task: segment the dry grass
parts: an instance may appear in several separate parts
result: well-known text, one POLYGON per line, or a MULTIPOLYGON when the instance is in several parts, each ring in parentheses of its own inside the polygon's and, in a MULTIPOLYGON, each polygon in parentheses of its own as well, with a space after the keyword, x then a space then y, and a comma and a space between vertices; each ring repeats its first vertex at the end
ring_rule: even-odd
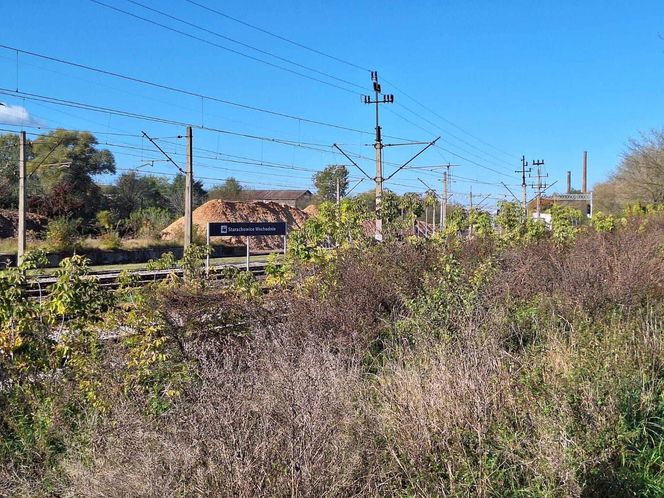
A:
MULTIPOLYGON (((479 240, 453 248, 388 244, 361 251, 341 251, 337 259, 315 266, 296 267, 293 287, 261 297, 171 290, 154 302, 164 321, 171 355, 187 364, 190 380, 176 404, 158 416, 145 410, 145 400, 110 386, 107 395, 114 400, 110 414, 86 425, 90 440, 84 452, 73 444, 60 468, 61 476, 53 494, 89 497, 152 496, 549 496, 554 497, 661 496, 664 491, 664 433, 664 320, 661 240, 664 224, 655 220, 643 231, 636 224, 614 234, 587 233, 568 249, 547 242, 501 251, 479 240)), ((108 385, 115 386, 123 372, 116 351, 108 352, 108 385)))

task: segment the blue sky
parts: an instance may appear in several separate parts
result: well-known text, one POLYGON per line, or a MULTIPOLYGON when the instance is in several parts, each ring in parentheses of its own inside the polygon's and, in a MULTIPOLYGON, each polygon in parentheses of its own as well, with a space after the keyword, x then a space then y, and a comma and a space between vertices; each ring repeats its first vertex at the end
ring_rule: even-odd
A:
MULTIPOLYGON (((413 163, 419 167, 454 163, 456 201, 467 203, 470 188, 490 206, 503 196, 512 197, 500 183, 505 182, 518 195, 520 157, 543 160, 554 190, 563 191, 566 170, 572 170, 574 186, 579 187, 582 153, 589 150, 589 184, 604 180, 618 164, 628 139, 653 128, 661 128, 664 111, 664 1, 533 1, 302 2, 215 2, 211 0, 99 0, 105 4, 176 29, 180 34, 88 0, 23 1, 20 8, 4 9, 0 25, 0 44, 182 89, 190 92, 286 114, 294 118, 281 117, 143 85, 0 48, 1 129, 19 130, 21 122, 29 132, 58 127, 92 130, 100 142, 115 153, 119 173, 136 168, 142 173, 172 174, 176 171, 140 133, 160 138, 159 143, 177 162, 184 163, 183 123, 194 124, 195 173, 208 187, 232 175, 252 188, 311 188, 311 175, 328 164, 349 162, 330 147, 337 142, 373 177, 373 109, 361 103, 360 95, 371 90, 370 70, 377 70, 384 92, 395 94, 395 104, 381 106, 381 123, 386 142, 442 139, 413 163), (162 118, 176 125, 53 104, 52 98, 162 118), (203 8, 195 2, 343 61, 307 50, 203 8), (310 123, 306 120, 321 121, 357 131, 310 123), (244 57, 220 46, 251 56, 244 57), (264 140, 236 135, 261 136, 264 140)), ((400 171, 386 186, 398 192, 425 190, 421 180, 435 188, 440 185, 440 173, 417 169, 400 171)), ((385 171, 388 175, 422 146, 386 148, 385 171)), ((352 178, 358 180, 364 175, 352 167, 352 178)), ((355 191, 368 190, 367 179, 355 191)))

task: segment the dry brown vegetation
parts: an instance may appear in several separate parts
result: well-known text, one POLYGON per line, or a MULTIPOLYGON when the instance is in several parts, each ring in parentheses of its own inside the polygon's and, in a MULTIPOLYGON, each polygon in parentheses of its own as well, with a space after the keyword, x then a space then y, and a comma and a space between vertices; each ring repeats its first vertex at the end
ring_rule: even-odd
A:
MULTIPOLYGON (((664 483, 664 307, 664 218, 635 219, 625 228, 609 233, 585 232, 567 247, 550 241, 504 247, 489 239, 414 244, 399 242, 363 249, 341 249, 335 258, 313 265, 295 264, 291 285, 259 297, 240 288, 231 293, 170 289, 151 296, 150 306, 161 317, 171 369, 187 366, 180 393, 165 410, 147 410, 148 396, 122 391, 124 344, 109 346, 104 359, 104 395, 112 401, 109 413, 84 420, 75 444, 70 442, 49 491, 55 495, 101 497, 140 496, 662 496, 664 483)), ((34 483, 15 468, 3 474, 4 491, 35 492, 34 483)))

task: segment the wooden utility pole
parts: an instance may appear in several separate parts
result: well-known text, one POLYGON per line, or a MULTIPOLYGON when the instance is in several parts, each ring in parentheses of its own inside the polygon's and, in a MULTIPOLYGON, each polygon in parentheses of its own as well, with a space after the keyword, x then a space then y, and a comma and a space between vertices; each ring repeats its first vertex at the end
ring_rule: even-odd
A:
POLYGON ((193 139, 192 128, 190 125, 187 129, 187 160, 185 172, 185 203, 184 226, 184 246, 185 250, 192 242, 192 236, 193 220, 192 216, 193 206, 192 183, 193 169, 193 139))
POLYGON ((19 191, 18 214, 18 240, 17 263, 19 265, 23 263, 26 249, 26 199, 27 195, 26 188, 26 132, 22 130, 19 134, 19 191))

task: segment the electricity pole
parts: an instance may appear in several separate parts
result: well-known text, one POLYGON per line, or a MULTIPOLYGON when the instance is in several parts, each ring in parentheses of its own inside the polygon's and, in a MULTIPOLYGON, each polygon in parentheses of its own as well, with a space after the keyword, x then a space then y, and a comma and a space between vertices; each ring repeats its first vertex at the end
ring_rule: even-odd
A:
POLYGON ((446 227, 447 209, 448 199, 448 174, 449 174, 446 170, 443 174, 443 182, 442 194, 440 202, 440 222, 441 230, 444 230, 446 227))
POLYGON ((375 104, 375 141, 374 145, 375 149, 376 165, 375 190, 375 202, 376 216, 375 239, 379 241, 383 240, 381 209, 383 186, 382 155, 383 144, 381 134, 381 128, 379 124, 379 104, 394 103, 394 95, 381 95, 381 87, 378 81, 378 75, 377 71, 372 71, 371 76, 373 84, 374 96, 373 101, 370 96, 363 96, 363 102, 366 104, 375 104))
MULTIPOLYGON (((169 162, 175 166, 181 173, 185 175, 185 184, 184 229, 184 250, 190 245, 192 240, 192 230, 193 220, 192 216, 193 198, 192 192, 193 176, 193 140, 192 127, 188 125, 187 129, 186 162, 185 171, 144 131, 142 133, 166 158, 169 162)), ((181 135, 177 138, 183 138, 181 135)))
POLYGON ((185 251, 192 241, 192 234, 193 222, 192 213, 193 203, 192 188, 193 154, 193 139, 192 128, 190 125, 187 129, 187 159, 185 177, 185 203, 184 226, 184 245, 185 251))
POLYGON ((522 161, 522 166, 521 170, 514 171, 522 174, 522 207, 525 219, 527 219, 528 214, 527 211, 527 194, 526 173, 531 173, 531 168, 525 169, 528 165, 528 161, 525 160, 525 156, 522 156, 521 163, 522 161))
POLYGON ((26 189, 26 131, 21 131, 19 135, 19 189, 18 222, 18 242, 17 265, 22 264, 24 258, 26 246, 26 198, 27 194, 26 189))
POLYGON ((544 164, 544 160, 537 160, 532 163, 533 166, 537 167, 537 173, 536 177, 537 179, 537 183, 532 185, 537 192, 536 197, 536 212, 538 220, 540 216, 541 206, 541 195, 543 190, 547 188, 546 184, 542 182, 542 178, 548 177, 548 174, 542 176, 541 168, 544 164))

